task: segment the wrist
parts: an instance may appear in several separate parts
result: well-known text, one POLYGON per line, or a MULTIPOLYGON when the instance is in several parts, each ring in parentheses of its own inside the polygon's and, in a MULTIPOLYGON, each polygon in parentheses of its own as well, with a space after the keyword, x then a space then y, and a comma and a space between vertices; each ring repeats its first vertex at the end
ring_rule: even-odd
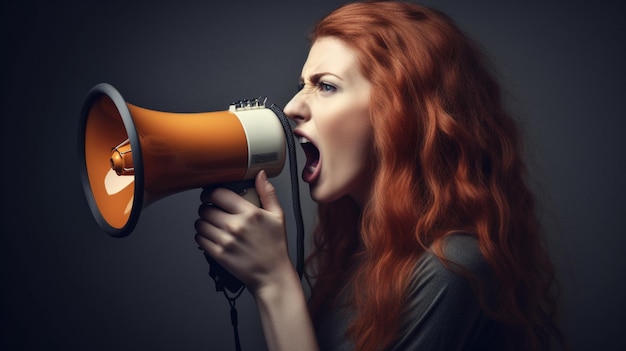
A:
POLYGON ((293 267, 290 265, 279 272, 275 272, 274 277, 269 278, 254 288, 250 290, 258 304, 269 304, 271 305, 284 299, 287 294, 296 291, 302 291, 301 283, 297 273, 293 267))

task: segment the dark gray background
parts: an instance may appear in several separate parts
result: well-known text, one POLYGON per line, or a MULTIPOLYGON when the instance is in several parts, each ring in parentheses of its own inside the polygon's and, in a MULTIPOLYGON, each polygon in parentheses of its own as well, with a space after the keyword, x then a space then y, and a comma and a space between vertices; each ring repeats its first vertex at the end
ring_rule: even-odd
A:
MULTIPOLYGON (((0 350, 227 350, 234 349, 227 302, 208 279, 206 265, 193 240, 199 190, 192 190, 161 200, 144 211, 132 236, 121 240, 109 237, 98 228, 87 206, 79 177, 76 142, 78 117, 85 94, 95 84, 106 81, 117 87, 128 102, 151 109, 184 112, 223 110, 232 100, 263 95, 282 106, 295 91, 299 71, 308 51, 305 35, 313 22, 344 1, 306 2, 208 1, 157 1, 133 2, 87 1, 66 3, 47 1, 3 2, 0 8, 2 31, 2 177, 0 350)), ((624 152, 625 48, 623 17, 626 7, 621 1, 561 2, 434 1, 424 1, 451 15, 463 29, 483 44, 498 67, 511 109, 527 134, 532 177, 543 207, 542 216, 550 238, 563 287, 563 327, 575 350, 615 350, 624 336, 625 220, 624 152)), ((264 350, 258 315, 249 293, 238 301, 243 350, 264 350)), ((272 181, 279 189, 282 202, 291 218, 288 179, 285 173, 272 181)), ((313 222, 313 205, 306 195, 303 201, 308 228, 313 222)), ((288 224, 293 239, 293 220, 288 224)))

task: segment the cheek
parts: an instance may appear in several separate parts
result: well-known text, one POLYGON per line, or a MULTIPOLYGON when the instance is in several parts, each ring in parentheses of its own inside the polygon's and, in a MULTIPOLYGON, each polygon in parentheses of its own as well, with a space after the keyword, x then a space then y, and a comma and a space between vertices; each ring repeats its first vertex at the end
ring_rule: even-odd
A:
POLYGON ((368 138, 371 134, 371 122, 369 116, 369 108, 367 104, 357 106, 354 101, 361 101, 355 97, 346 97, 334 106, 333 111, 329 111, 321 121, 318 127, 323 128, 325 133, 334 137, 332 138, 337 138, 348 141, 357 142, 362 141, 363 138, 368 138))
POLYGON ((351 118, 348 118, 343 129, 343 137, 342 142, 349 148, 353 149, 354 151, 360 155, 354 155, 356 156, 368 154, 373 142, 373 134, 368 112, 368 109, 360 109, 351 116, 351 118))
POLYGON ((330 123, 325 126, 325 135, 328 136, 327 143, 329 161, 332 160, 331 166, 350 173, 361 170, 365 163, 369 162, 373 139, 372 134, 372 130, 367 112, 359 111, 340 119, 335 119, 333 122, 340 120, 340 123, 330 123))

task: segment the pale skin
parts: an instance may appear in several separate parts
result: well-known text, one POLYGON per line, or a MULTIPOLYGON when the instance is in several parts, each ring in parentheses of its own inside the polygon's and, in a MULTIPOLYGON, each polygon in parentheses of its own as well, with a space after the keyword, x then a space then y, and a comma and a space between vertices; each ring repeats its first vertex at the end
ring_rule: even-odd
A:
MULTIPOLYGON (((244 282, 256 301, 269 350, 317 350, 318 347, 301 283, 288 254, 284 214, 272 185, 267 179, 265 172, 259 172, 255 185, 263 208, 258 208, 229 190, 221 188, 201 193, 202 204, 199 210, 200 219, 196 222, 196 240, 200 246, 224 267, 244 282)), ((327 37, 316 40, 303 67, 301 78, 301 89, 285 107, 285 114, 297 123, 294 134, 311 142, 319 152, 319 157, 307 161, 302 177, 309 183, 312 198, 322 204, 350 195, 361 207, 367 199, 372 177, 369 161, 372 135, 369 113, 370 83, 359 73, 357 58, 349 47, 336 38, 327 37)))

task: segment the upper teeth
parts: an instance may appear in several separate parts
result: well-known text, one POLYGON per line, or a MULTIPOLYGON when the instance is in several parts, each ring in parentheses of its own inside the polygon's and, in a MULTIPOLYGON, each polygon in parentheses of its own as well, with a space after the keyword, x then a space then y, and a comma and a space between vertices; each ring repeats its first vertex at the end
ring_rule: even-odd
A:
POLYGON ((299 138, 299 143, 303 144, 306 143, 310 143, 310 142, 307 138, 303 137, 299 137, 298 140, 299 138))

